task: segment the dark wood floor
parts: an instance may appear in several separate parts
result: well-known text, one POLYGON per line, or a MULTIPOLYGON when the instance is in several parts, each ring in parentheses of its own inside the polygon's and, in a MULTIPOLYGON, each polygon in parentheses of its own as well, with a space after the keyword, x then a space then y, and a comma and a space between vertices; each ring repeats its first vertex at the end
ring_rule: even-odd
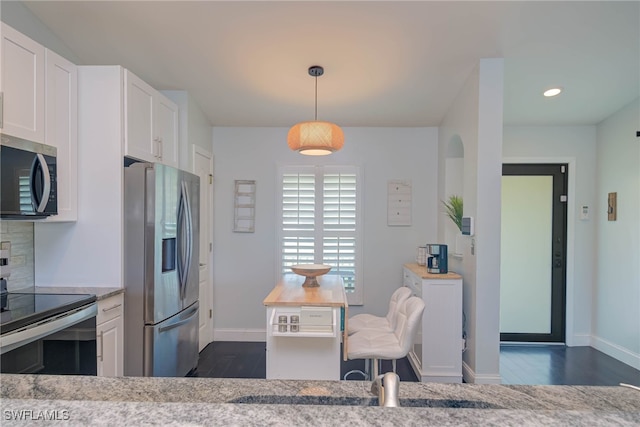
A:
MULTIPOLYGON (((616 385, 620 382, 640 386, 640 372, 625 364, 591 347, 568 347, 560 345, 502 345, 500 355, 500 370, 503 384, 556 385, 616 385)), ((262 342, 214 342, 205 347, 200 354, 198 367, 193 376, 219 378, 266 378, 266 344, 262 342)), ((418 381, 407 359, 397 361, 397 372, 402 381, 418 381)), ((352 369, 364 369, 364 363, 361 359, 341 363, 341 378, 352 369)), ((391 362, 383 361, 383 372, 391 371, 391 362)), ((358 375, 351 375, 348 379, 359 380, 363 378, 358 375)))
POLYGON ((500 372, 503 384, 554 385, 587 385, 610 386, 625 383, 640 386, 640 371, 605 354, 591 347, 567 347, 563 345, 514 345, 502 344, 500 352, 500 372))

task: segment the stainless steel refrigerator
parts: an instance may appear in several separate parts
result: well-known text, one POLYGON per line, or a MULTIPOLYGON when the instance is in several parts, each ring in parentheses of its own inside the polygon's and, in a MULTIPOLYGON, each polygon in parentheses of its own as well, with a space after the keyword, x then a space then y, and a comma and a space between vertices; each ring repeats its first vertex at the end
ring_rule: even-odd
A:
POLYGON ((184 376, 197 366, 198 357, 199 303, 199 176, 160 164, 134 163, 124 169, 125 184, 124 211, 125 260, 125 348, 124 373, 128 376, 184 376))

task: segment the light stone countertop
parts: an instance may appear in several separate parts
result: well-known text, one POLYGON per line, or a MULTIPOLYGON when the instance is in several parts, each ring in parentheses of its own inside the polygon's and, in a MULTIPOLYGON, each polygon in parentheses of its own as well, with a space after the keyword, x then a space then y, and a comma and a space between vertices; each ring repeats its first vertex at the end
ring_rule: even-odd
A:
POLYGON ((56 286, 52 287, 44 286, 36 286, 33 292, 40 293, 49 293, 72 294, 95 294, 98 301, 105 299, 124 292, 124 288, 110 287, 69 287, 71 286, 65 287, 56 286))
POLYGON ((640 392, 626 387, 559 386, 521 386, 421 383, 401 383, 399 397, 405 406, 401 408, 382 408, 373 405, 369 382, 353 381, 305 381, 193 378, 148 378, 130 377, 116 378, 2 374, 0 378, 0 398, 2 425, 26 425, 42 423, 38 417, 57 416, 67 425, 229 425, 253 426, 276 425, 282 426, 331 425, 359 426, 414 425, 498 425, 502 426, 547 425, 605 425, 636 426, 640 424, 640 392), (406 404, 422 404, 430 407, 407 407, 406 404), (326 405, 338 399, 342 405, 326 405))

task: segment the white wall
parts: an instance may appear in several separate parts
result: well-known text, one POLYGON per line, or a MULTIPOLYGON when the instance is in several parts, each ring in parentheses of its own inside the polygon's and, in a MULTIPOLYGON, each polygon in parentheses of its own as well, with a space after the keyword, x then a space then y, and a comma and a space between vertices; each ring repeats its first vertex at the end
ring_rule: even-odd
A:
MULTIPOLYGON (((483 59, 470 76, 443 120, 439 133, 439 197, 443 200, 447 186, 446 177, 451 174, 446 169, 446 151, 449 143, 459 138, 464 146, 464 168, 463 187, 464 215, 475 217, 475 235, 466 241, 462 261, 452 261, 450 267, 463 275, 463 310, 466 318, 465 329, 467 349, 463 355, 463 372, 466 382, 485 383, 499 383, 499 341, 500 195, 502 136, 503 71, 503 59, 483 59), (470 252, 473 245, 474 253, 470 252)), ((446 220, 441 214, 438 218, 438 235, 440 240, 445 240, 446 220)))
POLYGON ((437 190, 437 128, 345 128, 345 146, 341 151, 325 157, 309 157, 290 151, 286 143, 287 128, 213 128, 213 144, 215 156, 214 225, 214 324, 216 328, 214 339, 265 340, 265 309, 262 302, 275 284, 277 277, 277 170, 279 165, 313 164, 335 164, 360 165, 364 181, 363 190, 364 252, 363 256, 364 292, 364 306, 350 306, 349 315, 365 312, 381 315, 386 314, 391 293, 402 284, 402 264, 415 261, 417 247, 437 238, 436 219, 439 213, 437 190), (413 225, 409 227, 387 227, 387 181, 391 179, 411 179, 413 186, 413 225), (233 192, 235 179, 257 180, 255 233, 233 233, 233 192))
POLYGON ((508 163, 569 163, 569 182, 567 230, 567 310, 566 341, 568 346, 584 346, 590 344, 592 295, 594 283, 594 274, 596 207, 595 202, 596 168, 596 126, 505 126, 503 144, 503 162, 508 163), (584 205, 589 206, 591 214, 589 220, 579 220, 580 208, 584 205))
POLYGON ((80 65, 79 58, 69 49, 67 45, 52 32, 37 18, 32 13, 21 1, 2 1, 0 4, 0 17, 2 21, 40 44, 64 57, 74 63, 80 65))
POLYGON ((594 297, 593 346, 598 349, 640 370, 640 139, 635 136, 640 129, 640 101, 638 99, 598 125, 596 156, 598 164, 596 177, 597 185, 595 208, 594 212, 597 231, 597 256, 595 264, 596 279, 594 297), (607 221, 607 196, 608 192, 617 192, 617 221, 607 221))

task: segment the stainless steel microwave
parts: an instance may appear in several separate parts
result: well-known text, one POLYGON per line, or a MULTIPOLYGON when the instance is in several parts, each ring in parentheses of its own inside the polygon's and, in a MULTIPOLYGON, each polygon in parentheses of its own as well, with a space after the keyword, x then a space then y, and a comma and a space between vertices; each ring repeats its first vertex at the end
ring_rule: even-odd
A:
POLYGON ((54 147, 2 134, 0 140, 0 218, 5 219, 20 219, 25 220, 45 218, 58 213, 57 202, 57 181, 56 148, 54 147))

